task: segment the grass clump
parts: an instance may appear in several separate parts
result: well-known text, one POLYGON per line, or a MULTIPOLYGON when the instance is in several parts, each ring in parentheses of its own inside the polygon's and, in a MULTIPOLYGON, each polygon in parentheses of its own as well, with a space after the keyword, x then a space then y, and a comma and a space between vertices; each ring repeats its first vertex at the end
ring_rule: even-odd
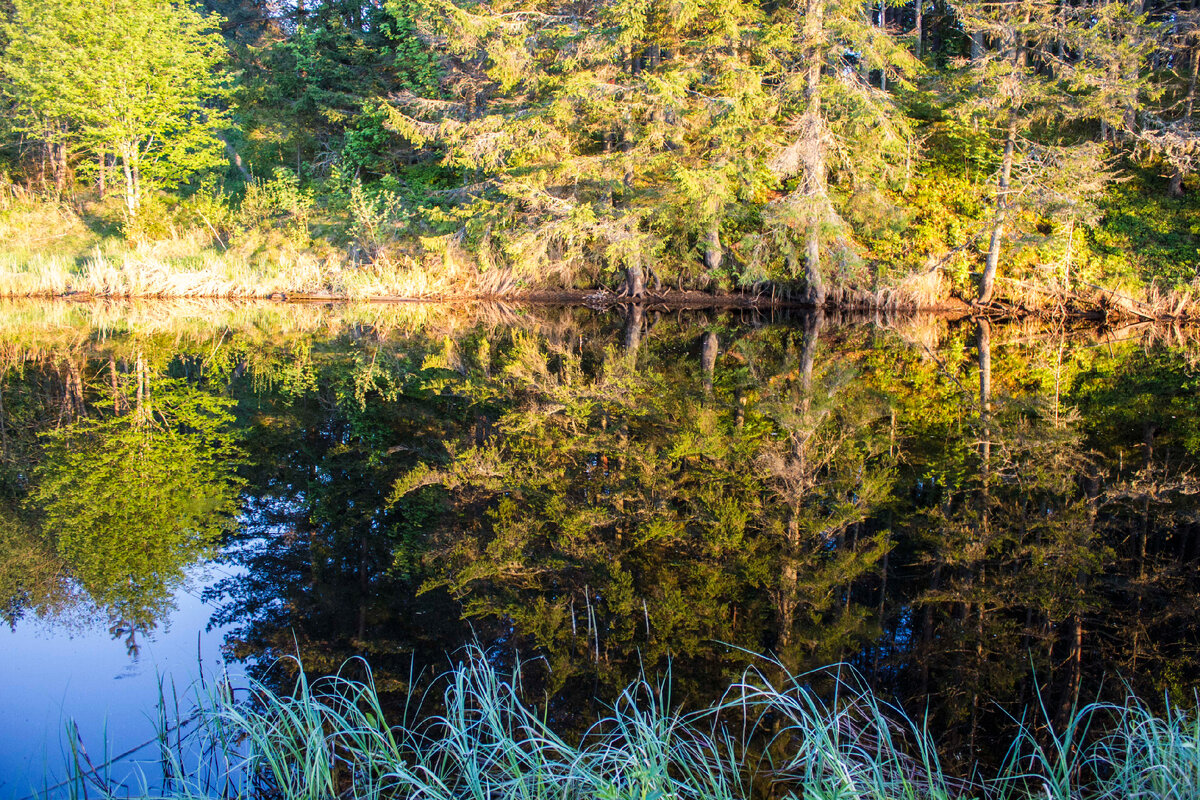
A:
POLYGON ((417 246, 408 235, 395 194, 369 193, 355 185, 348 220, 317 205, 311 190, 303 189, 294 174, 280 169, 273 179, 250 182, 240 200, 211 187, 184 198, 159 193, 148 196, 137 216, 130 218, 120 209, 118 199, 85 194, 71 203, 40 196, 0 180, 0 297, 52 297, 79 295, 113 298, 264 298, 282 295, 359 299, 389 297, 429 298, 494 295, 511 288, 480 272, 454 247, 441 242, 431 247, 417 246))
MULTIPOLYGON (((968 797, 1002 800, 1170 800, 1200 797, 1200 726, 1195 709, 1168 708, 1161 716, 1134 698, 1122 705, 1095 704, 1077 709, 1060 731, 1043 724, 1022 726, 1002 769, 995 776, 952 777, 943 767, 928 729, 839 673, 831 696, 810 689, 812 675, 790 675, 777 664, 749 671, 711 707, 687 712, 672 704, 669 682, 638 681, 624 690, 606 713, 577 738, 559 734, 547 711, 524 701, 520 674, 503 675, 481 650, 474 649, 437 684, 442 688, 405 707, 398 725, 390 726, 368 669, 360 680, 344 672, 310 681, 300 669, 291 693, 279 693, 253 682, 245 698, 224 690, 206 692, 196 712, 192 746, 162 747, 160 790, 143 779, 141 794, 175 798, 250 797, 313 800, 328 798, 421 798, 425 800, 738 800, 782 796, 807 800, 949 800, 968 797)), ((92 797, 128 796, 129 789, 97 781, 98 770, 77 760, 73 786, 92 797)))

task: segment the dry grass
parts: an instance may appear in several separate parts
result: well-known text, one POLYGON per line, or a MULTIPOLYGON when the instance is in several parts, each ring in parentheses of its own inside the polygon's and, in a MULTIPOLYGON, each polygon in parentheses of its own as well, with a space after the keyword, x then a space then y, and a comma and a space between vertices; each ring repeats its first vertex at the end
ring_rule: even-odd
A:
POLYGON ((434 298, 494 294, 476 286, 472 275, 448 274, 423 261, 379 262, 358 266, 347 266, 303 253, 279 253, 274 260, 254 262, 230 253, 208 252, 186 259, 163 258, 151 249, 135 249, 122 253, 107 253, 98 248, 82 259, 53 255, 26 256, 20 252, 0 255, 0 297, 38 297, 83 294, 99 297, 214 298, 266 298, 275 295, 332 295, 356 300, 377 297, 434 298))
POLYGON ((943 272, 939 269, 917 271, 904 278, 897 287, 894 293, 899 305, 903 307, 920 308, 933 308, 944 305, 947 296, 943 272))
POLYGON ((1105 286, 1080 281, 1069 290, 1056 283, 999 276, 994 302, 1032 314, 1048 317, 1091 316, 1108 320, 1193 321, 1200 320, 1200 279, 1185 287, 1165 288, 1157 283, 1142 285, 1117 281, 1105 286))
POLYGON ((896 285, 870 289, 847 286, 830 286, 827 292, 827 302, 836 308, 854 309, 885 312, 942 310, 962 303, 950 297, 941 269, 931 268, 912 273, 904 278, 896 285))
POLYGON ((949 321, 941 316, 926 314, 895 314, 879 321, 882 327, 895 333, 903 342, 927 354, 936 353, 949 330, 949 321))
POLYGON ((172 226, 156 238, 130 242, 116 235, 111 209, 100 203, 90 203, 87 221, 72 206, 27 196, 23 190, 0 180, 0 297, 38 297, 83 294, 99 297, 262 298, 278 295, 330 295, 353 299, 381 297, 430 298, 497 295, 496 288, 511 289, 511 282, 497 286, 495 275, 481 276, 473 261, 451 246, 418 248, 419 255, 381 252, 378 257, 363 262, 326 242, 274 231, 248 231, 227 243, 214 230, 172 226))

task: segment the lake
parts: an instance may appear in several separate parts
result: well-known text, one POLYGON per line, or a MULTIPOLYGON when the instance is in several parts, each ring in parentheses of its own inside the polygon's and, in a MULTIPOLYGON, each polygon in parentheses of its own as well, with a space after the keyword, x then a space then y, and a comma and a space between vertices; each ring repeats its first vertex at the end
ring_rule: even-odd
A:
MULTIPOLYGON (((961 318, 500 306, 13 302, 0 302, 0 614, 0 797, 21 797, 58 779, 71 718, 95 763, 152 740, 160 696, 186 716, 186 690, 202 672, 289 689, 297 657, 311 675, 329 673, 361 655, 388 703, 399 708, 476 643, 499 665, 523 670, 523 688, 563 731, 578 730, 638 674, 671 675, 673 703, 709 704, 752 663, 796 673, 837 664, 915 715, 926 714, 952 766, 994 760, 1013 719, 1032 709, 1061 720, 1076 702, 1135 693, 1151 704, 1192 698, 1200 679, 1200 341, 1189 330, 1145 325, 1114 329, 961 318)), ((119 769, 154 768, 154 746, 121 759, 119 769)))

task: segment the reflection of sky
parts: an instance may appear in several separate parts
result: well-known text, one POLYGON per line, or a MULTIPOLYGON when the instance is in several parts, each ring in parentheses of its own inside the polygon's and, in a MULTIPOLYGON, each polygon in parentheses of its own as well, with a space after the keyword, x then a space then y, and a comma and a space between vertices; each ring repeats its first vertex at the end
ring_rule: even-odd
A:
MULTIPOLYGON (((74 718, 94 763, 103 760, 106 730, 109 753, 118 754, 153 738, 159 674, 174 681, 182 697, 198 673, 197 644, 208 676, 219 671, 222 630, 204 631, 213 610, 199 599, 204 586, 221 578, 221 574, 195 571, 188 582, 189 589, 176 594, 176 610, 151 636, 138 636, 142 647, 136 660, 127 654, 124 640, 111 638, 103 621, 71 634, 33 620, 20 621, 15 632, 0 626, 0 800, 25 797, 44 785, 59 780, 67 744, 64 721, 74 718)), ((147 759, 146 772, 153 778, 155 748, 148 746, 130 759, 147 759)))

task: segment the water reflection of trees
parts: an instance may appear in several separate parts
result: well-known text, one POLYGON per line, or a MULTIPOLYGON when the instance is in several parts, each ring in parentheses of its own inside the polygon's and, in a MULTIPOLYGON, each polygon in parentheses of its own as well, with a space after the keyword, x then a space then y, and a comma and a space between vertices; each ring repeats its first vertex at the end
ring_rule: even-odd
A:
POLYGON ((455 605, 435 596, 417 597, 416 589, 423 575, 424 532, 432 510, 413 504, 391 507, 386 500, 395 476, 418 458, 430 458, 441 446, 444 426, 462 421, 452 400, 444 403, 421 389, 411 378, 423 359, 419 347, 412 354, 371 341, 363 348, 345 340, 304 349, 305 376, 279 381, 273 365, 293 371, 294 360, 262 360, 255 371, 231 364, 235 391, 247 391, 247 447, 252 465, 241 527, 229 544, 222 560, 238 572, 216 584, 206 596, 219 607, 212 621, 232 628, 227 640, 231 653, 265 669, 280 656, 299 654, 310 671, 334 670, 350 655, 368 655, 379 676, 381 690, 394 690, 406 684, 415 653, 419 664, 433 652, 438 663, 465 638, 455 605))
MULTIPOLYGON (((474 635, 505 657, 544 656, 546 667, 530 689, 556 691, 565 715, 641 670, 672 666, 681 698, 714 691, 753 652, 775 652, 794 670, 844 659, 917 712, 925 706, 955 752, 967 755, 1040 694, 1054 714, 1119 672, 1146 697, 1190 688, 1197 673, 1196 453, 1200 443, 1194 370, 1180 345, 1100 345, 1052 332, 971 323, 887 329, 804 316, 778 326, 733 318, 663 315, 644 310, 615 317, 563 311, 395 336, 365 324, 276 335, 263 328, 234 329, 162 348, 154 368, 207 395, 233 400, 246 456, 242 525, 229 538, 223 559, 235 570, 210 593, 235 654, 259 665, 297 650, 313 670, 332 669, 352 654, 368 655, 390 690, 408 686, 410 662, 433 663, 474 635)), ((131 426, 136 414, 107 404, 108 355, 81 348, 74 371, 55 356, 5 384, 5 500, 35 526, 40 518, 19 502, 25 484, 51 472, 12 467, 60 446, 56 437, 22 441, 13 431, 33 421, 87 438, 101 422, 131 426)), ((10 548, 7 564, 46 576, 45 587, 71 573, 61 549, 10 548)), ((118 379, 134 381, 133 351, 116 356, 118 379)), ((48 590, 23 594, 25 606, 55 602, 48 590)))
POLYGON ((12 624, 26 612, 57 619, 94 610, 106 617, 110 631, 136 653, 139 635, 151 631, 170 609, 188 568, 211 555, 238 509, 238 449, 230 427, 232 402, 154 367, 141 348, 119 360, 115 353, 71 352, 5 370, 1 382, 8 397, 5 426, 3 485, 7 510, 0 581, 7 621, 12 624), (83 374, 102 376, 85 385, 83 374))
POLYGON ((464 360, 453 389, 477 407, 503 396, 505 405, 492 408, 484 435, 450 440, 447 464, 421 464, 398 482, 396 497, 440 499, 448 510, 431 539, 436 577, 426 585, 447 587, 471 616, 506 620, 549 660, 553 689, 599 679, 616 687, 642 666, 658 670, 672 658, 680 685, 716 686, 743 659, 715 641, 792 653, 804 664, 837 656, 865 642, 864 614, 849 587, 887 551, 881 535, 863 530, 862 522, 887 493, 889 455, 877 444, 879 415, 866 397, 856 397, 846 370, 813 370, 818 328, 748 331, 700 331, 664 320, 651 332, 593 341, 583 347, 520 335, 486 346, 487 359, 464 360), (716 367, 716 361, 738 365, 726 373, 716 367))
POLYGON ((1118 674, 1145 695, 1191 690, 1196 654, 1178 646, 1196 632, 1195 548, 1179 547, 1161 563, 1181 579, 1172 584, 1182 605, 1160 592, 1151 602, 1130 553, 1150 530, 1148 517, 1129 515, 1131 496, 1175 492, 1153 529, 1166 541, 1193 541, 1196 503, 1186 495, 1199 488, 1189 474, 1196 453, 1175 437, 1171 454, 1144 452, 1141 467, 1130 462, 1131 435, 1144 425, 1145 416, 1136 411, 1114 428, 1104 422, 1116 408, 1130 408, 1118 395, 1142 383, 1185 385, 1184 375, 1158 372, 1168 363, 1178 370, 1181 354, 1159 351, 1165 364, 1143 364, 1136 350, 1118 354, 1052 340, 1039 347, 1006 346, 984 322, 975 334, 975 365, 952 371, 965 385, 976 371, 977 397, 961 392, 958 429, 916 462, 915 501, 900 536, 914 548, 907 558, 919 568, 905 594, 914 604, 915 616, 898 615, 892 633, 906 671, 920 675, 906 690, 920 702, 928 697, 941 724, 958 726, 970 751, 979 744, 980 731, 1041 699, 1060 719, 1078 699, 1086 700, 1108 674, 1110 687, 1121 691, 1118 674), (1176 631, 1157 626, 1158 643, 1174 642, 1172 655, 1153 664, 1138 656, 1140 631, 1171 610, 1176 631), (1157 470, 1170 471, 1171 480, 1146 479, 1157 470))

